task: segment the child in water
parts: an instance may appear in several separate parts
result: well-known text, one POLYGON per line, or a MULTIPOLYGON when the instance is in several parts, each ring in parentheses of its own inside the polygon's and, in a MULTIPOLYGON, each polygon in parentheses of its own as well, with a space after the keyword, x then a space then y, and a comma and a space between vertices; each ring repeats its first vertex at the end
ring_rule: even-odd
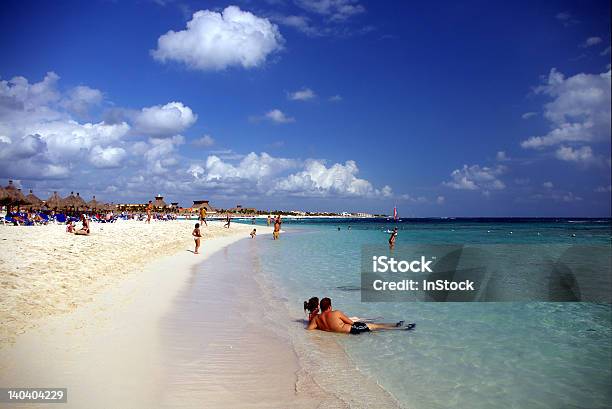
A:
POLYGON ((192 236, 194 236, 195 244, 195 249, 194 254, 199 254, 198 249, 199 251, 200 245, 201 235, 200 228, 200 224, 196 223, 194 229, 192 233, 192 236))

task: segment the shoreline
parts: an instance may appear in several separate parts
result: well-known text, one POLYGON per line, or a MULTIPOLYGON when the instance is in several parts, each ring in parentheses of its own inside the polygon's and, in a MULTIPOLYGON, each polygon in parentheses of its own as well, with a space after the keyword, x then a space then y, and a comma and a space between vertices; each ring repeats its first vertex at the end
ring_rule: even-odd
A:
MULTIPOLYGON (((141 272, 144 266, 160 258, 174 254, 184 248, 194 248, 191 233, 194 222, 188 221, 155 222, 149 225, 135 221, 119 221, 111 224, 91 223, 92 234, 88 236, 78 236, 66 233, 64 225, 30 226, 0 226, 0 238, 6 250, 0 254, 0 291, 2 295, 0 305, 0 350, 15 341, 16 337, 33 328, 50 317, 69 313, 94 301, 98 294, 141 272)), ((203 245, 212 238, 236 235, 248 235, 249 227, 237 224, 229 230, 223 228, 220 222, 210 222, 208 228, 202 229, 203 245)))
POLYGON ((186 249, 167 256, 160 257, 96 294, 95 299, 67 313, 51 315, 41 320, 16 337, 14 342, 0 349, 0 384, 8 386, 15 385, 61 385, 68 388, 68 407, 114 407, 119 402, 130 402, 130 407, 155 407, 159 401, 164 374, 160 349, 159 322, 172 308, 175 298, 188 283, 198 265, 232 243, 244 238, 243 229, 235 229, 232 234, 204 241, 201 249, 204 253, 198 258, 186 249))

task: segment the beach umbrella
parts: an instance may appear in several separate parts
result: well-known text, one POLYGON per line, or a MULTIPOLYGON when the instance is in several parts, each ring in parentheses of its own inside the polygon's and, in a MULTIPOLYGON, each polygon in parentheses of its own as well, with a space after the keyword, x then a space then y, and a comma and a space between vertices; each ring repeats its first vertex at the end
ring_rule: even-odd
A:
POLYGON ((26 204, 27 201, 21 190, 16 188, 12 180, 9 180, 9 184, 4 188, 8 196, 8 200, 9 204, 15 205, 26 204))
POLYGON ((78 202, 75 195, 74 196, 74 192, 71 192, 69 196, 63 199, 62 202, 61 207, 67 210, 70 209, 75 210, 78 206, 78 202))
POLYGON ((31 188, 28 195, 26 195, 27 204, 33 208, 40 209, 41 209, 43 205, 43 201, 33 194, 33 190, 32 192, 31 188))
POLYGON ((45 205, 47 208, 52 209, 57 209, 63 207, 63 199, 58 194, 55 190, 52 195, 46 200, 45 205))
POLYGON ((87 203, 87 207, 90 209, 95 210, 104 210, 105 206, 103 203, 97 201, 95 195, 94 195, 92 200, 87 203))
POLYGON ((9 200, 9 196, 8 193, 5 188, 0 186, 0 205, 4 205, 8 204, 9 200))
POLYGON ((163 201, 163 197, 162 196, 158 194, 155 198, 154 202, 152 203, 154 207, 159 208, 163 208, 167 207, 167 204, 163 201))
POLYGON ((87 208, 87 204, 83 198, 81 197, 80 196, 79 192, 77 192, 75 199, 75 201, 77 209, 83 209, 87 208))

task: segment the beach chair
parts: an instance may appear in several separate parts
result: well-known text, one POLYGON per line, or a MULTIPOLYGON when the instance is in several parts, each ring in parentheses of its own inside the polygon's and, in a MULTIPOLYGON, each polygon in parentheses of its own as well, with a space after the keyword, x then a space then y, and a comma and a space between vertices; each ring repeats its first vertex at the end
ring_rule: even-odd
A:
POLYGON ((62 214, 56 214, 55 217, 56 222, 59 223, 66 223, 67 220, 66 215, 62 214))

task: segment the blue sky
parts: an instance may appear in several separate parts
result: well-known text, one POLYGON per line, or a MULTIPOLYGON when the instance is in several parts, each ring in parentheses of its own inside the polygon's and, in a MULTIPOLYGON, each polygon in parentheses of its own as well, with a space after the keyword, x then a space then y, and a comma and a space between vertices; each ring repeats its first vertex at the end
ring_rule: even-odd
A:
POLYGON ((45 198, 53 189, 116 202, 144 201, 157 192, 186 206, 197 198, 209 198, 215 206, 230 207, 238 203, 268 209, 287 209, 389 212, 396 203, 403 216, 610 216, 610 5, 607 1, 498 3, 479 1, 426 3, 343 0, 298 0, 203 2, 161 0, 155 1, 4 2, 0 28, 0 179, 12 178, 45 198))

